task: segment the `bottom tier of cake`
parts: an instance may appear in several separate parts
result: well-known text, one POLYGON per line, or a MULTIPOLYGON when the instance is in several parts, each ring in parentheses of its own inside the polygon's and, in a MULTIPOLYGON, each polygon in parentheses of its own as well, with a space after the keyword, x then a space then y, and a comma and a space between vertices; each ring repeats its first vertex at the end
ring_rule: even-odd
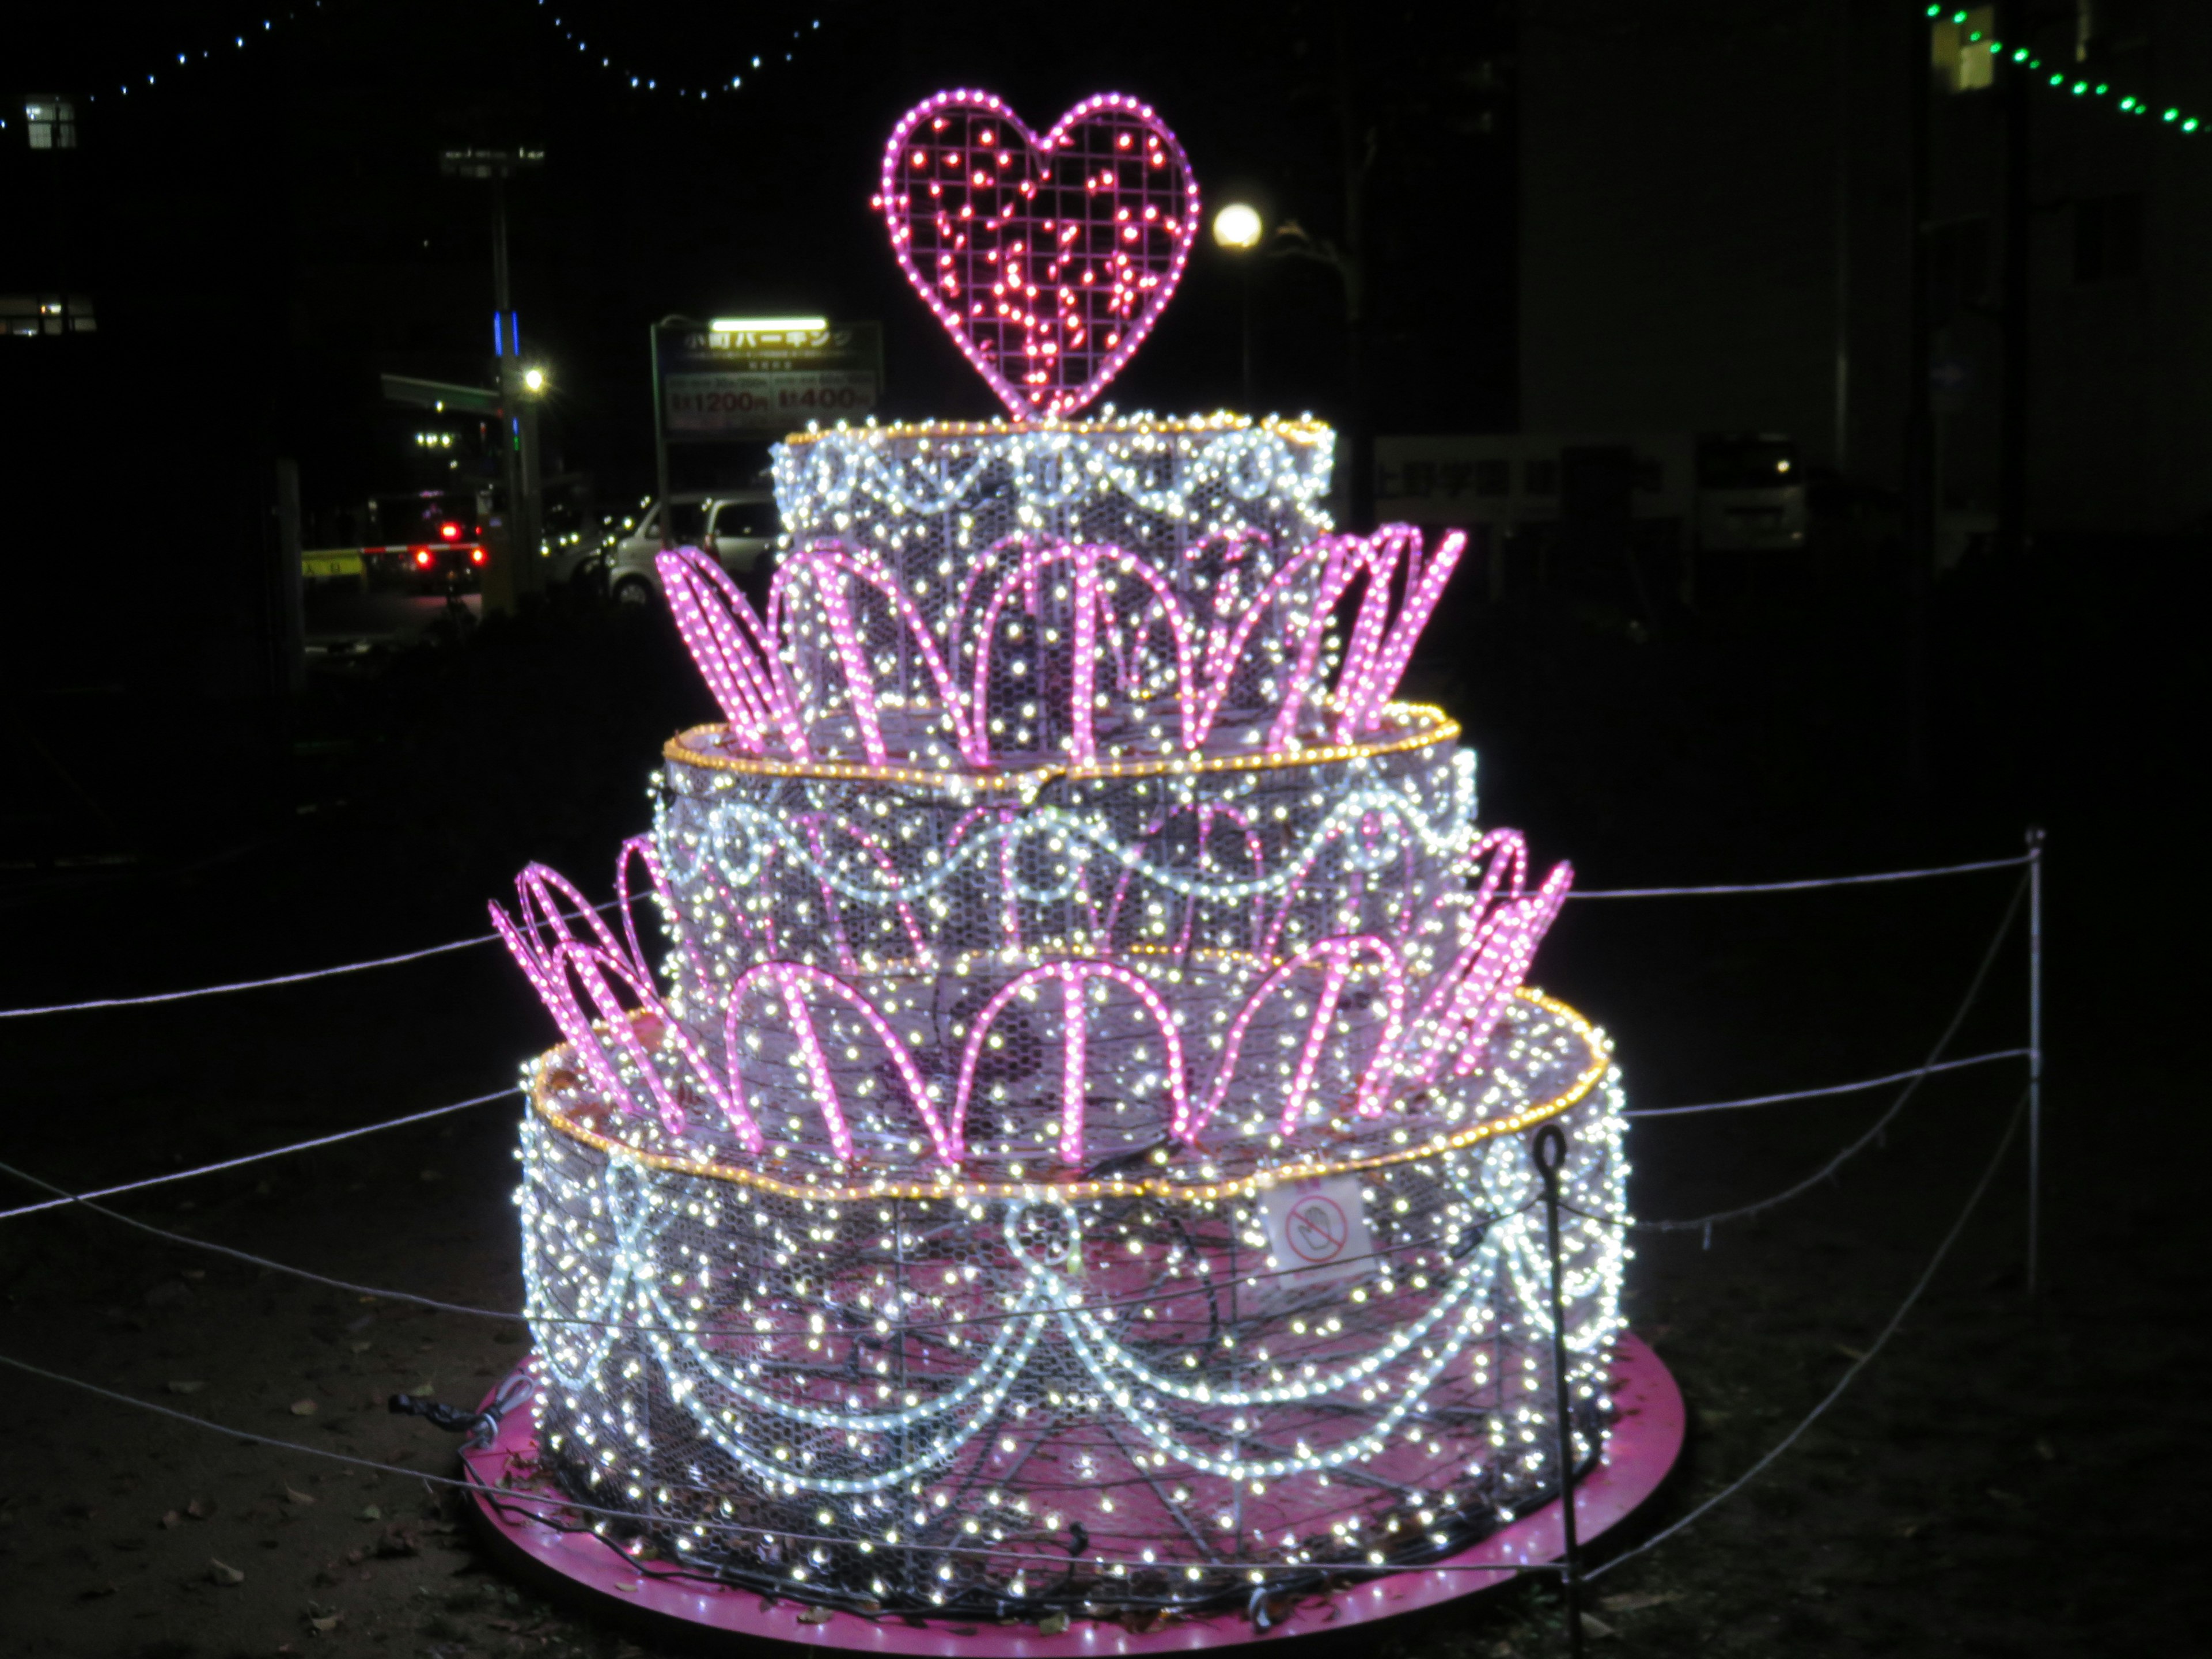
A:
MULTIPOLYGON (((1493 1127, 1330 1160, 1311 1149, 1283 1171, 1201 1182, 1172 1164, 1061 1185, 961 1184, 856 1171, 849 1186, 782 1182, 766 1171, 680 1164, 539 1108, 525 1120, 523 1207, 526 1289, 541 1370, 536 1439, 546 1467, 595 1525, 630 1548, 721 1579, 835 1604, 1001 1618, 1048 1606, 1139 1608, 1240 1598, 1288 1566, 1324 1573, 1449 1554, 1557 1493, 1545 1214, 1528 1142, 1539 1121, 1565 1131, 1564 1280, 1577 1462, 1597 1455, 1612 1414, 1607 1392, 1623 1255, 1623 1094, 1602 1036, 1560 1005, 1527 996, 1513 1018, 1571 1034, 1588 1054, 1572 1086, 1493 1127)), ((1478 1073, 1455 1085, 1478 1096, 1501 1080, 1478 1073)))

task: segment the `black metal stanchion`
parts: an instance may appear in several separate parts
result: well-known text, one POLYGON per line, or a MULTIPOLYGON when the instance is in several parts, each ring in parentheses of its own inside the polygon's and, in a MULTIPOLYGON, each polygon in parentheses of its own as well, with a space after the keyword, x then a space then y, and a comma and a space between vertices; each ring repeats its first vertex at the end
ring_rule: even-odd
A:
POLYGON ((2029 1034, 2027 1219, 2025 1284, 2028 1296, 2036 1295, 2039 1283, 2043 1079, 2044 1073, 2043 1003, 2043 935, 2045 831, 2038 826, 2027 831, 2029 866, 2029 1034))
POLYGON ((1556 1427, 1556 1454, 1564 1545, 1562 1579, 1571 1654, 1579 1659, 1585 1650, 1580 1605, 1581 1579, 1577 1527, 1572 1485, 1577 1460, 1571 1416, 1561 1257, 1559 1177, 1566 1152, 1565 1135, 1555 1124, 1546 1123, 1534 1134, 1530 1154, 1545 1188, 1556 1427))

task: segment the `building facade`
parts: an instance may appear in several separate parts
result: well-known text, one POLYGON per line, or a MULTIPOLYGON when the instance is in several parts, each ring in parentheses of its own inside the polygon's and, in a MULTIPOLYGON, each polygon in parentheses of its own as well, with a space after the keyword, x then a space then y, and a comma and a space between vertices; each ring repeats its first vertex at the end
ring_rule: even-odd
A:
POLYGON ((1901 488, 1916 373, 1913 98, 1929 100, 1923 239, 1936 496, 1950 520, 1993 520, 1998 507, 2006 398, 2024 394, 2028 532, 2176 533, 2212 520, 2212 9, 2182 0, 2084 0, 2030 12, 1837 0, 1785 8, 1743 0, 1653 7, 1626 0, 1531 0, 1521 39, 1521 423, 1525 431, 1786 432, 1812 465, 1883 492, 1901 488), (2008 228, 2025 246, 2026 351, 2008 348, 2003 279, 2008 228), (2024 212, 2006 207, 2016 149, 2025 183, 2024 212), (2023 79, 2024 118, 2007 119, 2009 76, 2023 79))

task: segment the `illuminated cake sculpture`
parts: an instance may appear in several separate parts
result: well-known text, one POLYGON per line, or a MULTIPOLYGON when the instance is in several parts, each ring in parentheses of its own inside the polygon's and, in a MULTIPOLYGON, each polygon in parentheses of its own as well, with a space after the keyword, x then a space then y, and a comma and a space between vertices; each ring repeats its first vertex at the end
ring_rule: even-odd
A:
MULTIPOLYGON (((1621 1093, 1603 1037, 1522 979, 1569 885, 1565 865, 1531 885, 1519 836, 1476 828, 1474 760, 1441 712, 1390 701, 1462 538, 1334 534, 1324 509, 1333 434, 1314 422, 1068 418, 1133 349, 1180 271, 1199 214, 1187 161, 1156 116, 1128 99, 1091 100, 1038 139, 992 99, 957 92, 913 112, 890 141, 880 207, 907 271, 1010 406, 1007 422, 809 431, 778 450, 775 480, 788 540, 762 616, 706 556, 663 556, 673 615, 725 716, 665 745, 653 832, 624 846, 611 921, 541 866, 496 923, 559 1023, 562 1043, 529 1066, 521 1204, 541 1463, 609 1540, 674 1570, 863 1610, 1005 1617, 1242 1601, 1256 1585, 1449 1553, 1557 1492, 1543 1221, 1524 1130, 1560 1125, 1571 1202, 1595 1216, 1621 1210, 1621 1093), (658 911, 657 957, 631 901, 658 911)), ((1621 1249, 1612 1229, 1569 1216, 1567 1293, 1580 1451, 1604 1437, 1621 1249)))

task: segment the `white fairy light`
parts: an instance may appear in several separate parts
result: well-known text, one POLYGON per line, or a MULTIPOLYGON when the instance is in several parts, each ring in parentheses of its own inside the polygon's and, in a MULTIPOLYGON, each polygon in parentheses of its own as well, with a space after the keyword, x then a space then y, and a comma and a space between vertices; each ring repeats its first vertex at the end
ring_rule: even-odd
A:
MULTIPOLYGON (((784 1593, 973 1617, 1067 1595, 1104 1606, 1240 1596, 1274 1572, 1389 1564, 1476 1536, 1557 1491, 1546 1225, 1523 1131, 1552 1121, 1566 1132, 1564 1301, 1577 1454, 1602 1448, 1626 1243, 1622 1085, 1604 1034, 1522 982, 1571 872, 1534 878, 1518 835, 1477 828, 1474 763, 1441 712, 1389 701, 1461 545, 1398 528, 1339 538, 1324 511, 1334 434, 1318 422, 1111 416, 1100 419, 815 430, 775 453, 785 551, 763 611, 696 553, 663 556, 671 607, 726 719, 672 738, 653 781, 653 831, 624 846, 611 921, 539 866, 496 925, 560 1024, 562 1043, 527 1067, 520 1208, 545 1468, 592 1504, 635 1509, 637 1533, 696 1570, 784 1593), (648 900, 662 924, 657 962, 635 912, 648 900)), ((1000 128, 963 116, 962 163, 990 184, 1000 128)), ((934 167, 955 141, 939 131, 915 149, 934 167)))

